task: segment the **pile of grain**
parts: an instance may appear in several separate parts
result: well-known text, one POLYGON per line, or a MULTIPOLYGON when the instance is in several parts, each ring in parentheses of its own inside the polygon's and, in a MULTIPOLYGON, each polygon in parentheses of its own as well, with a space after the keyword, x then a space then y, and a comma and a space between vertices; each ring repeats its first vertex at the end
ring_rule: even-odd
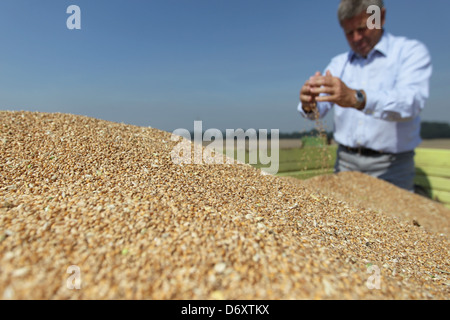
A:
POLYGON ((247 165, 175 165, 170 154, 177 142, 171 140, 171 134, 153 129, 108 122, 74 115, 0 111, 0 298, 29 299, 370 299, 449 299, 449 241, 446 235, 415 226, 409 222, 380 211, 357 207, 297 182, 265 175, 247 165))
POLYGON ((413 225, 427 229, 431 232, 441 233, 450 236, 450 210, 437 202, 425 199, 421 196, 396 187, 388 182, 357 172, 343 172, 336 175, 327 175, 319 176, 303 181, 302 183, 312 189, 332 197, 345 201, 355 208, 380 211, 410 222, 413 225))

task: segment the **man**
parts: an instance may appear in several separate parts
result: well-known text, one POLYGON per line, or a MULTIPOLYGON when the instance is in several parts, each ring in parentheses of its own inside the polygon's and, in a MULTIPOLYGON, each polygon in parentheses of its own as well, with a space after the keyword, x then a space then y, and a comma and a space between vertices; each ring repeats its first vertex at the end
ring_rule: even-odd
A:
POLYGON ((394 36, 384 30, 386 11, 382 0, 341 0, 338 11, 338 18, 351 50, 347 53, 336 56, 327 67, 323 76, 319 71, 306 81, 300 92, 299 112, 305 117, 314 120, 317 116, 324 117, 334 105, 334 139, 339 144, 334 172, 349 171, 359 171, 387 181, 407 190, 414 191, 414 177, 415 173, 414 150, 420 143, 420 113, 429 94, 429 82, 432 72, 431 58, 426 47, 418 41, 394 36), (379 26, 373 27, 373 12, 374 5, 380 9, 379 26))

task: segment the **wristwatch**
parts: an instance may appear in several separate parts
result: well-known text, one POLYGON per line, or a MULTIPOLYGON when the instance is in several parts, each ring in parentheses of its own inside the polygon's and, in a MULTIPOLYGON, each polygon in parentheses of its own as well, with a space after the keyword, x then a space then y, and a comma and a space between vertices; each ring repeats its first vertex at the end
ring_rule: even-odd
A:
POLYGON ((362 108, 360 108, 364 105, 365 101, 365 97, 361 90, 356 90, 356 99, 357 101, 355 107, 358 110, 362 110, 362 108))

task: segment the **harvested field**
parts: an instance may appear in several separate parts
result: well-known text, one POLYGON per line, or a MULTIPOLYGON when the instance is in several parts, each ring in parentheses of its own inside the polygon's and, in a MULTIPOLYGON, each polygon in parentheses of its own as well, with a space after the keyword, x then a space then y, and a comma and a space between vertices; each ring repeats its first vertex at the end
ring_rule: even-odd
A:
POLYGON ((450 149, 450 139, 427 139, 429 140, 424 140, 419 146, 419 148, 426 148, 445 149, 450 149))
MULTIPOLYGON (((175 165, 169 155, 177 143, 171 140, 171 134, 159 130, 114 123, 75 115, 0 111, 0 298, 11 299, 448 299, 450 291, 449 237, 442 229, 437 232, 427 225, 424 218, 419 217, 421 228, 411 223, 412 216, 393 215, 387 208, 364 207, 338 194, 328 194, 314 184, 266 175, 246 164, 224 165, 175 165), (72 265, 79 269, 80 288, 73 287, 73 275, 67 272, 72 265)), ((428 199, 415 199, 429 209, 428 199)), ((364 184, 376 182, 364 179, 364 184)))

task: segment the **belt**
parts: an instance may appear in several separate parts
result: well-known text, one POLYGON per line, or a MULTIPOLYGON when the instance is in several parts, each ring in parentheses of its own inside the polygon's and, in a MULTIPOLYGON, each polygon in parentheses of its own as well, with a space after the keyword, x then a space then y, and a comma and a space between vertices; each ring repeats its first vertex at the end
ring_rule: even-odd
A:
POLYGON ((344 150, 348 152, 365 156, 369 156, 386 155, 391 154, 389 153, 383 152, 370 149, 362 147, 353 148, 342 145, 340 145, 344 150))

